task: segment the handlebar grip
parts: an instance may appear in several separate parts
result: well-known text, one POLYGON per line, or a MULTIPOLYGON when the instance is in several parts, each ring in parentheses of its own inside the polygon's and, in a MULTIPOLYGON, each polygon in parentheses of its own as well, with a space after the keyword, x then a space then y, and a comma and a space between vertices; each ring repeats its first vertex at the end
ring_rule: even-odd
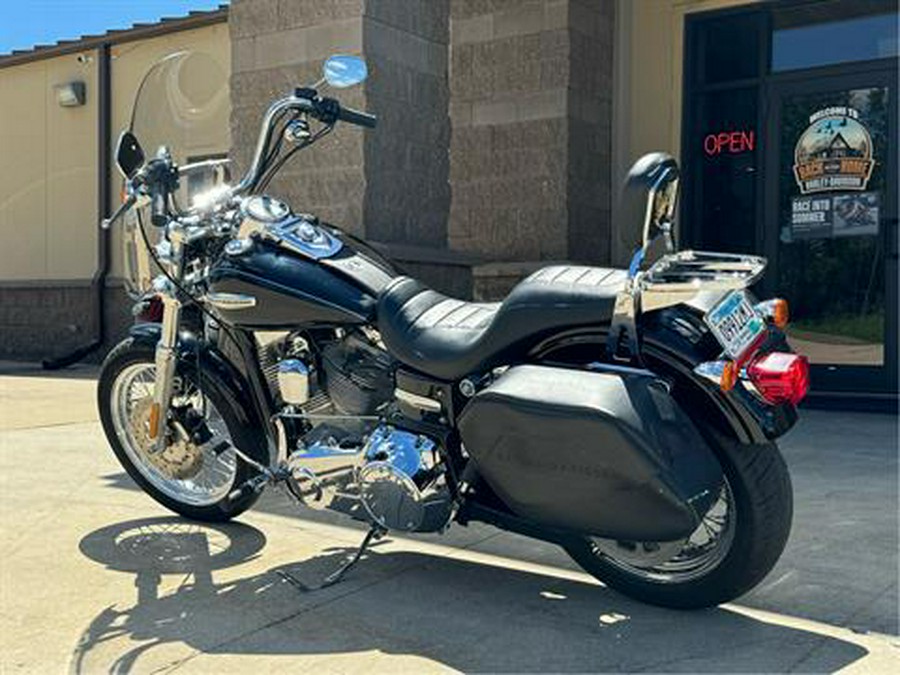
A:
POLYGON ((168 221, 166 209, 167 196, 165 190, 155 186, 151 195, 151 221, 154 226, 158 227, 162 227, 166 225, 168 221))
POLYGON ((368 128, 375 128, 377 123, 376 116, 363 112, 355 110, 349 108, 341 107, 338 114, 338 119, 344 122, 368 128))

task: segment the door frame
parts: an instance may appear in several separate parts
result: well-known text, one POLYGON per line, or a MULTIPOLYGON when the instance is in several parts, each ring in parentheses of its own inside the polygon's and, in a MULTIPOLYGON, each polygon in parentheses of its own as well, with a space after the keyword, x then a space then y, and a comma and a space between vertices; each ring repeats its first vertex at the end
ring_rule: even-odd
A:
MULTIPOLYGON (((766 79, 763 89, 766 116, 762 181, 758 188, 762 194, 762 216, 757 225, 763 253, 770 260, 770 269, 778 271, 780 218, 779 209, 781 102, 787 96, 872 87, 885 87, 888 91, 888 135, 886 187, 883 195, 879 232, 884 252, 885 316, 884 363, 880 366, 812 364, 812 390, 819 394, 838 394, 844 396, 857 392, 869 394, 895 394, 898 390, 898 286, 897 248, 898 182, 898 119, 897 64, 892 60, 874 62, 853 63, 773 75, 766 79)), ((767 274, 762 288, 768 293, 773 292, 778 274, 767 274)))

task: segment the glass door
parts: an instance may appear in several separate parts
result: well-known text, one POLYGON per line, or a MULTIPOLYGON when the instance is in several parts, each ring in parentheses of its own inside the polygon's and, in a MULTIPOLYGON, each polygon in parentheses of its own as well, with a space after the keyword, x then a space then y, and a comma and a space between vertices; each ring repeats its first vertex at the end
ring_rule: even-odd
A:
POLYGON ((766 212, 764 235, 766 252, 773 264, 766 291, 789 299, 792 312, 789 339, 796 350, 807 355, 813 365, 813 390, 840 392, 852 391, 891 392, 897 389, 897 148, 896 70, 875 71, 782 81, 769 84, 765 190, 766 212))

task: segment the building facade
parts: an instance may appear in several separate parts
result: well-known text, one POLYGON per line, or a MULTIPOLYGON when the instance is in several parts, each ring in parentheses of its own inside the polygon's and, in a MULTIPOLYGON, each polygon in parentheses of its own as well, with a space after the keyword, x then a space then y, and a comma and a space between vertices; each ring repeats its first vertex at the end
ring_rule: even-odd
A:
POLYGON ((897 391, 897 7, 891 0, 446 0, 236 0, 227 9, 0 59, 0 97, 15 102, 0 109, 0 155, 17 157, 25 167, 3 162, 0 179, 0 230, 10 244, 0 252, 0 359, 55 356, 95 338, 103 315, 91 322, 98 295, 106 298, 106 343, 123 329, 127 304, 116 280, 121 274, 118 242, 109 242, 109 274, 97 284, 104 251, 96 216, 118 199, 119 182, 109 169, 109 141, 123 125, 138 81, 157 57, 180 48, 208 51, 230 75, 230 122, 215 141, 233 158, 235 176, 247 165, 263 110, 274 97, 316 80, 324 57, 337 52, 365 54, 372 75, 363 86, 342 93, 347 104, 379 115, 375 132, 343 129, 285 168, 269 190, 373 242, 408 270, 444 290, 485 299, 497 297, 532 269, 557 259, 621 266, 636 244, 633 225, 618 219, 617 188, 632 162, 645 152, 664 149, 680 159, 684 173, 679 232, 684 243, 693 247, 765 254, 772 264, 761 291, 791 297, 795 317, 790 338, 813 359, 815 388, 822 392, 890 395, 897 391), (59 107, 53 86, 66 81, 83 81, 87 100, 78 108, 59 107))

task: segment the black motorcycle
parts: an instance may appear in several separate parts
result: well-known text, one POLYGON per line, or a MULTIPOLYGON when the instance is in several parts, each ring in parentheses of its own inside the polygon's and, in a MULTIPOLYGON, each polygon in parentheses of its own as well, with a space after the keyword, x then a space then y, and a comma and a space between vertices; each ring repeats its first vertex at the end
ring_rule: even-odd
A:
MULTIPOLYGON (((729 600, 753 588, 777 562, 788 537, 792 515, 791 479, 774 441, 792 426, 808 386, 808 364, 786 344, 787 303, 780 299, 758 302, 747 289, 765 272, 762 257, 675 250, 673 222, 678 182, 678 165, 664 153, 644 156, 630 172, 624 204, 643 241, 627 270, 571 265, 549 265, 520 282, 501 303, 476 303, 450 298, 399 272, 372 248, 312 215, 298 213, 263 190, 285 160, 343 123, 373 128, 377 120, 307 86, 273 103, 265 114, 252 163, 238 184, 214 186, 183 209, 180 194, 204 172, 222 172, 222 161, 177 162, 170 146, 145 159, 134 125, 120 137, 116 161, 125 178, 126 200, 105 227, 127 214, 132 269, 143 270, 132 333, 107 355, 99 382, 98 401, 105 434, 126 471, 154 499, 186 518, 225 521, 250 508, 266 486, 280 486, 307 508, 336 510, 371 525, 364 546, 387 532, 442 532, 452 524, 480 521, 560 545, 587 571, 615 589, 650 603, 681 608, 705 607, 729 600)), ((168 57, 148 73, 135 106, 159 107, 164 95, 153 88, 175 71, 183 75, 190 52, 168 57)), ((366 79, 366 65, 359 57, 337 56, 326 61, 321 86, 348 87, 366 79)), ((359 555, 325 581, 338 580, 359 555)))

